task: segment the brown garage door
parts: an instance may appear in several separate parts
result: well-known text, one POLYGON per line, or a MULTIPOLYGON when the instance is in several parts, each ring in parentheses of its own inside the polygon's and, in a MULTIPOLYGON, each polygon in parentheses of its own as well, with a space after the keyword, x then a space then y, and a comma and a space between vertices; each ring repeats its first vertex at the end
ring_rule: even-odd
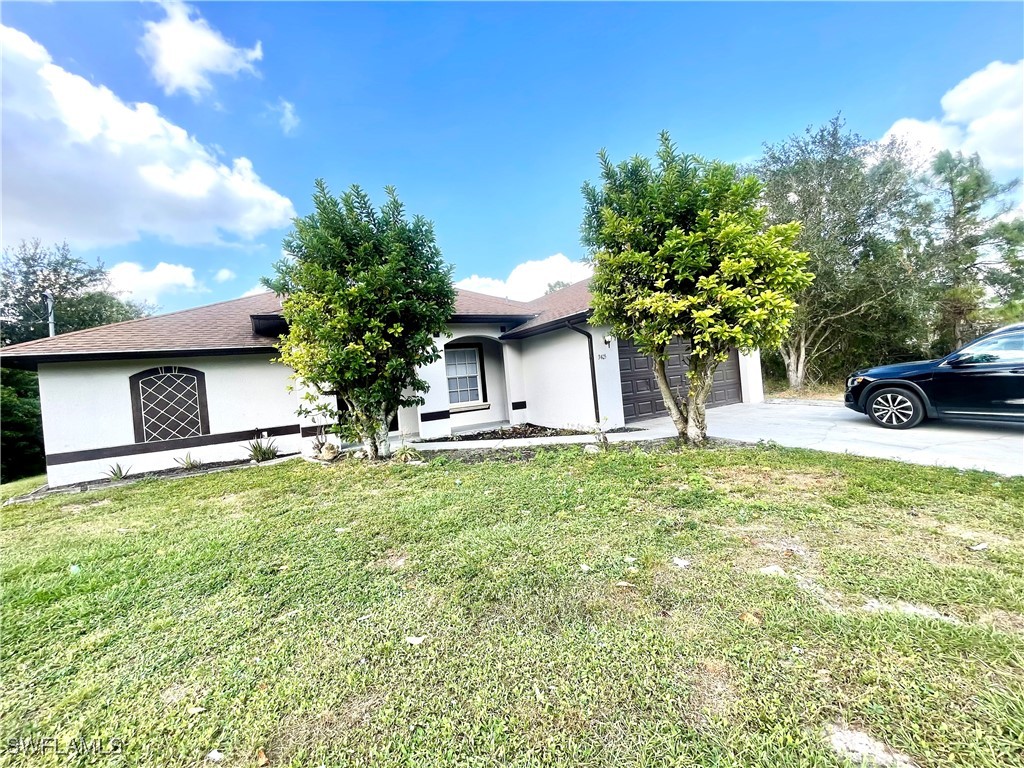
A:
MULTIPOLYGON (((619 340, 618 347, 624 416, 627 423, 668 415, 656 381, 652 360, 638 351, 632 342, 619 340)), ((733 350, 726 361, 720 364, 716 370, 711 394, 708 401, 709 407, 741 402, 739 370, 737 352, 733 350)), ((685 374, 685 352, 688 344, 678 339, 670 347, 667 371, 670 384, 675 391, 685 393, 688 383, 685 374)))

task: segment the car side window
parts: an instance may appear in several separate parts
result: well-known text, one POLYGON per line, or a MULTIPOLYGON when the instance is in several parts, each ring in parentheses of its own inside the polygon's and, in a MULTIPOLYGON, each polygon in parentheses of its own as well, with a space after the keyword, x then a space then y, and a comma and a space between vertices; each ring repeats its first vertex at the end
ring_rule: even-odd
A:
POLYGON ((957 365, 994 364, 1024 364, 1024 332, 1005 335, 981 341, 961 351, 956 359, 957 365))

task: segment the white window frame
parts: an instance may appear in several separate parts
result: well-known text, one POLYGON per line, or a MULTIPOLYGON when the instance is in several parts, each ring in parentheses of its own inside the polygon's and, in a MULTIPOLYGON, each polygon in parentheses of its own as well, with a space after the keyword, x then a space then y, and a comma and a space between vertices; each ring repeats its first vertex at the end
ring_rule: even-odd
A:
MULTIPOLYGON (((486 395, 486 389, 482 350, 480 346, 471 344, 459 345, 455 344, 445 349, 446 380, 448 385, 449 399, 449 405, 452 410, 474 406, 487 404, 486 395), (449 354, 457 352, 462 353, 471 353, 475 356, 476 374, 465 373, 460 376, 456 371, 456 375, 449 375, 449 354), (478 394, 478 398, 474 400, 453 401, 451 383, 452 379, 464 378, 475 377, 477 386, 468 388, 470 391, 475 388, 478 394)), ((455 391, 465 391, 460 388, 455 391)))

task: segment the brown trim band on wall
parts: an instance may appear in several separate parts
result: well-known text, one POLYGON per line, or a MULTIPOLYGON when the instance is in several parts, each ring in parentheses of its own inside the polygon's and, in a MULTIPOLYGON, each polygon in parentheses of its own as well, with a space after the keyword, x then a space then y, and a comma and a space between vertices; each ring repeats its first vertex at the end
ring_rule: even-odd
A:
POLYGON ((424 412, 420 412, 420 421, 425 422, 448 419, 450 416, 450 410, 442 410, 444 411, 424 412))
POLYGON ((189 448, 260 439, 264 436, 271 437, 300 434, 300 424, 263 428, 226 433, 210 434, 194 437, 157 442, 139 443, 103 448, 74 451, 46 455, 46 465, 51 466, 93 460, 161 452, 189 448))
POLYGON ((511 406, 512 410, 523 410, 527 408, 527 401, 512 401, 511 406))

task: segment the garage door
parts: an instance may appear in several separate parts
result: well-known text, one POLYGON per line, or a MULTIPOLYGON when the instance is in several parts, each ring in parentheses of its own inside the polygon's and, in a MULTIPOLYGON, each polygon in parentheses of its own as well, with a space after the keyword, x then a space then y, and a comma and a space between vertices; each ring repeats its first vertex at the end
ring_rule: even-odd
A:
MULTIPOLYGON (((624 415, 627 423, 668 415, 656 381, 652 359, 639 352, 631 342, 619 340, 618 346, 624 415)), ((726 361, 720 364, 716 370, 708 407, 724 405, 741 402, 739 370, 737 351, 733 350, 726 361)), ((674 391, 685 394, 688 384, 685 374, 685 352, 689 344, 677 339, 669 348, 670 353, 667 364, 668 379, 674 391)))

